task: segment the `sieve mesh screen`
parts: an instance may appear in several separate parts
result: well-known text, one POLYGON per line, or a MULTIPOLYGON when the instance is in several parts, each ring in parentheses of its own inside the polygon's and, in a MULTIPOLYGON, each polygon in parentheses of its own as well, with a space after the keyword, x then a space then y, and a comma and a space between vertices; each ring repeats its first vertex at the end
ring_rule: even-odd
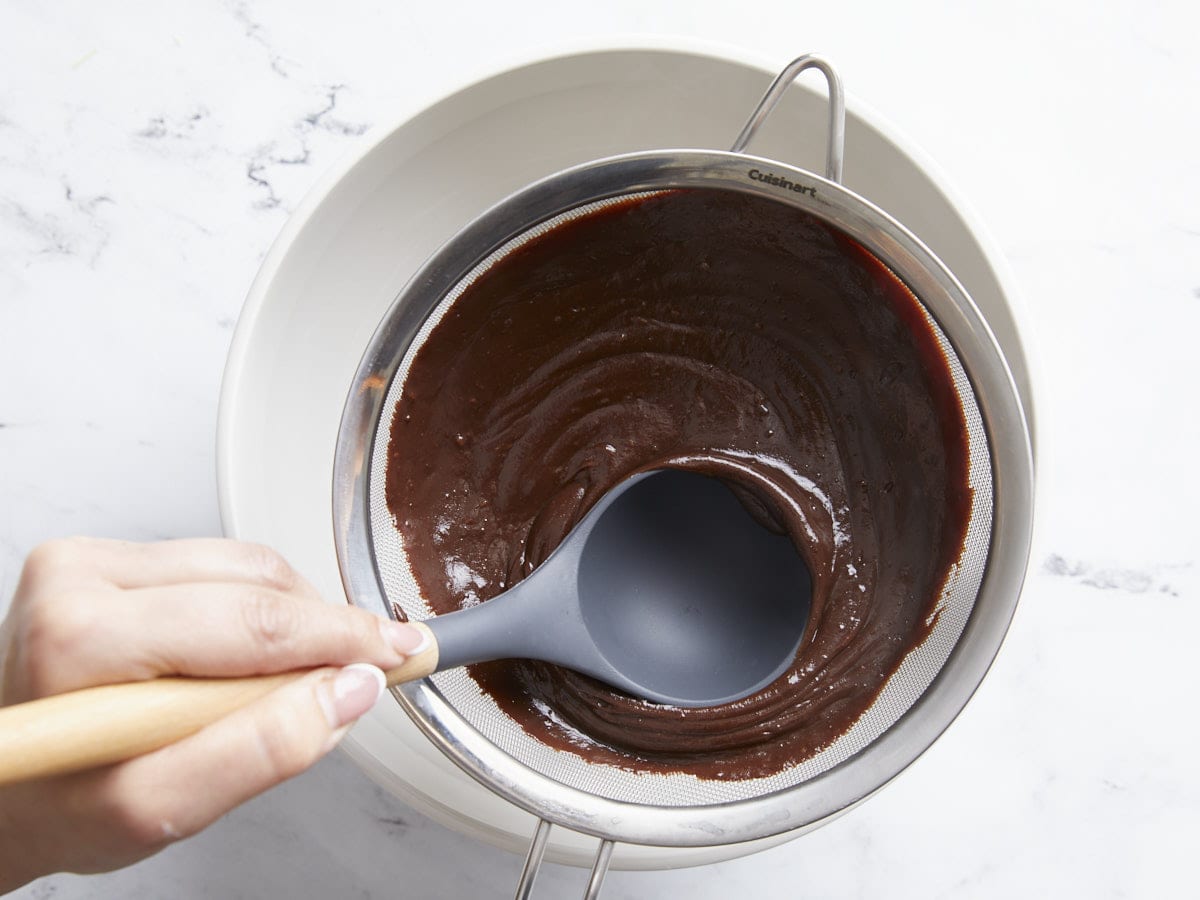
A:
MULTIPOLYGON (((586 760, 573 753, 549 747, 528 734, 461 668, 435 674, 431 680, 451 708, 490 742, 526 766, 555 781, 597 796, 634 804, 673 807, 698 807, 757 798, 797 786, 850 758, 888 730, 925 692, 952 652, 971 613, 987 563, 991 536, 993 501, 992 466, 986 433, 970 380, 942 329, 922 306, 926 320, 944 354, 966 422, 969 456, 969 483, 973 494, 962 554, 946 579, 931 634, 905 657, 872 704, 844 734, 814 756, 773 776, 735 781, 701 779, 689 774, 641 773, 586 760)), ((387 452, 392 415, 417 352, 446 312, 464 291, 501 259, 528 242, 567 222, 616 204, 639 200, 662 192, 650 191, 625 194, 580 206, 530 228, 491 253, 437 301, 405 353, 390 387, 373 437, 368 491, 371 541, 379 579, 388 602, 402 609, 410 619, 419 621, 431 615, 410 568, 402 542, 387 505, 385 493, 387 452)), ((590 740, 579 734, 581 744, 590 740)))

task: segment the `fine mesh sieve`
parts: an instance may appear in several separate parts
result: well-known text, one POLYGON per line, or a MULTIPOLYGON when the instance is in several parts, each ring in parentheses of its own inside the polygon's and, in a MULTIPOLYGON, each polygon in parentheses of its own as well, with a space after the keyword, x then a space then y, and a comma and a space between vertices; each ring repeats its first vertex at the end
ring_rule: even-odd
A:
POLYGON ((568 170, 521 191, 479 218, 436 254, 403 290, 371 342, 350 395, 336 450, 334 503, 339 560, 352 603, 418 621, 432 615, 416 583, 384 495, 391 418, 416 353, 456 299, 509 253, 572 220, 678 188, 711 188, 749 193, 800 208, 841 230, 875 254, 912 290, 945 357, 966 424, 972 501, 961 555, 946 579, 931 632, 901 663, 866 712, 841 736, 814 756, 773 776, 737 780, 706 780, 687 774, 638 773, 551 748, 528 734, 461 668, 395 690, 397 697, 424 732, 474 778, 541 818, 517 896, 528 896, 551 821, 603 839, 588 896, 597 896, 614 840, 686 847, 742 841, 809 826, 842 810, 881 786, 928 746, 965 703, 994 656, 1015 605, 1028 554, 1032 481, 1028 435, 1014 384, 993 337, 965 291, 929 250, 887 215, 840 185, 843 106, 838 77, 824 60, 810 55, 793 62, 773 83, 731 151, 662 151, 617 157, 568 170), (830 85, 830 127, 827 178, 740 153, 796 75, 810 66, 822 70, 830 85), (754 177, 756 166, 770 168, 776 182, 754 177))

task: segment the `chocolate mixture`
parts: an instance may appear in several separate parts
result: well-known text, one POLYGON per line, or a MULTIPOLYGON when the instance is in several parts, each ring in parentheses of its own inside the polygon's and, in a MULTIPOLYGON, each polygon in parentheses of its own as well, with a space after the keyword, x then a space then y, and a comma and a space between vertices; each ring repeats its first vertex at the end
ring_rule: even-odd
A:
POLYGON ((947 572, 960 556, 970 507, 965 423, 947 365, 912 293, 864 248, 811 216, 780 203, 720 190, 688 190, 619 204, 567 223, 505 257, 458 299, 416 354, 392 421, 386 477, 387 499, 419 585, 435 612, 446 612, 485 601, 529 574, 605 492, 635 471, 670 466, 700 470, 732 483, 760 517, 791 536, 814 576, 811 614, 800 650, 788 673, 751 698, 718 707, 683 710, 632 698, 582 675, 535 661, 504 661, 474 666, 470 673, 527 732, 550 745, 637 771, 689 772, 700 777, 737 779, 773 774, 814 755, 848 729, 871 703, 906 654, 929 634, 947 572))

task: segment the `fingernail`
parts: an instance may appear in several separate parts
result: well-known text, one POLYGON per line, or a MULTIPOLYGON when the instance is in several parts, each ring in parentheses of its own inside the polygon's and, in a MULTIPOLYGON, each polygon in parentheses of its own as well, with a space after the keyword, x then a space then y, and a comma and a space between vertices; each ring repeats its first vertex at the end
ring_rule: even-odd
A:
POLYGON ((385 676, 380 669, 370 664, 357 663, 345 667, 336 675, 329 688, 330 702, 323 705, 331 728, 339 728, 356 720, 374 706, 386 688, 385 676))
POLYGON ((385 620, 381 620, 380 628, 385 641, 398 653, 405 657, 414 655, 424 649, 428 642, 428 636, 423 630, 415 628, 412 624, 385 620))
POLYGON ((351 725, 345 725, 333 731, 327 741, 323 752, 327 753, 337 746, 350 730, 351 725))

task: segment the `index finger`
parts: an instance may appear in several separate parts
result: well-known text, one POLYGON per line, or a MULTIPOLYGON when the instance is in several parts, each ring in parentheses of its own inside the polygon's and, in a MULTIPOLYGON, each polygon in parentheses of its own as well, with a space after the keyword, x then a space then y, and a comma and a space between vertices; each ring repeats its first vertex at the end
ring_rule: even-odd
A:
POLYGON ((310 599, 319 599, 317 592, 278 552, 265 545, 223 538, 199 538, 144 542, 75 537, 48 542, 38 547, 30 555, 27 565, 49 579, 60 580, 67 576, 82 575, 121 589, 133 589, 198 582, 245 582, 288 592, 310 599))
POLYGON ((15 675, 11 686, 17 695, 30 699, 95 685, 147 679, 165 675, 220 677, 267 674, 327 664, 372 663, 385 670, 398 665, 421 644, 422 634, 411 626, 384 619, 355 607, 298 601, 294 595, 244 583, 200 582, 123 591, 113 591, 77 599, 42 634, 43 646, 27 646, 29 664, 15 675))

